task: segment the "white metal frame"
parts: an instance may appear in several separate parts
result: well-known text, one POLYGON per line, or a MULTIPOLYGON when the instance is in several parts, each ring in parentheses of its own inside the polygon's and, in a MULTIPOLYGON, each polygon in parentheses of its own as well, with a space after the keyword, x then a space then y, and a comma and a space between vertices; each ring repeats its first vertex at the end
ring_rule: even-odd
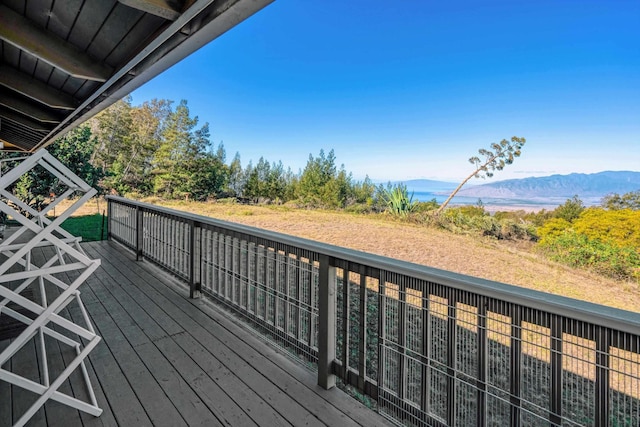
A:
POLYGON ((9 237, 0 243, 0 313, 4 313, 25 324, 26 328, 0 355, 0 380, 29 391, 39 396, 29 409, 18 419, 15 426, 22 426, 50 399, 95 416, 101 415, 85 364, 85 359, 101 339, 96 333, 82 302, 78 288, 100 266, 100 260, 89 259, 79 244, 80 240, 61 228, 60 224, 95 194, 96 190, 92 188, 45 150, 41 149, 35 154, 23 159, 21 163, 0 178, 0 210, 20 223, 21 227, 9 237), (44 168, 68 188, 41 211, 37 211, 17 198, 10 190, 11 185, 23 175, 38 166, 44 168), (39 383, 1 367, 34 338, 42 371, 39 383), (56 378, 50 378, 45 335, 75 349, 76 356, 56 378), (79 366, 90 398, 87 402, 58 391, 60 387, 79 366), (38 265, 32 261, 32 249, 45 246, 53 246, 55 250, 53 257, 38 265), (77 191, 83 195, 53 220, 45 216, 63 201, 77 191), (58 314, 74 301, 82 314, 82 322, 78 323, 58 314), (20 294, 31 286, 37 286, 40 301, 33 301, 20 294), (30 312, 32 316, 27 316, 7 306, 11 302, 30 312), (59 288, 59 294, 46 291, 53 286, 59 288), (8 205, 9 201, 22 211, 8 205), (72 279, 66 273, 75 272, 72 279))

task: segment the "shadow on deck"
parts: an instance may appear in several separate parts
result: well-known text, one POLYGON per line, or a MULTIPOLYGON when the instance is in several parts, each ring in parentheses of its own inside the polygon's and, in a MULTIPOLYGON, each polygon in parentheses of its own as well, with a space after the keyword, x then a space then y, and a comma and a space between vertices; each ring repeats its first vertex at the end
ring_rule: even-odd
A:
MULTIPOLYGON (((226 312, 203 299, 189 300, 187 289, 163 272, 147 263, 134 261, 134 256, 114 242, 94 242, 82 244, 88 256, 102 259, 102 265, 81 288, 83 302, 103 340, 89 356, 88 370, 103 414, 96 418, 50 401, 28 423, 34 426, 82 426, 105 425, 135 426, 228 425, 234 426, 319 425, 344 426, 369 425, 389 425, 388 421, 337 389, 325 390, 316 385, 316 375, 262 340, 239 324, 226 312)), ((35 400, 36 396, 0 381, 0 426, 10 426, 35 400)), ((30 374, 36 381, 42 368, 36 356, 35 339, 8 362, 12 371, 30 374)), ((62 370, 72 353, 52 342, 59 350, 51 356, 49 370, 62 370)), ((86 393, 77 372, 60 389, 82 399, 86 393)), ((74 317, 80 314, 70 305, 67 315, 74 317)), ((9 344, 9 340, 0 341, 0 351, 9 344)))

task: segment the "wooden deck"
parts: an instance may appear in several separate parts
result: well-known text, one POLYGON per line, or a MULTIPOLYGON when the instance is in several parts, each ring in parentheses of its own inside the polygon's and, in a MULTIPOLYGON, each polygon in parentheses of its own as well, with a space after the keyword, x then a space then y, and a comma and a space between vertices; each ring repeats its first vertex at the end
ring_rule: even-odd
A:
MULTIPOLYGON (((102 265, 81 288, 83 301, 103 341, 90 355, 88 368, 99 403, 105 413, 95 418, 50 401, 29 421, 31 426, 183 426, 187 425, 270 426, 298 425, 321 426, 391 425, 388 421, 337 389, 326 391, 317 386, 315 375, 237 323, 229 314, 205 301, 187 299, 188 290, 163 272, 147 263, 135 261, 133 255, 111 241, 82 244, 89 256, 102 259, 102 265)), ((34 395, 0 382, 0 426, 10 426, 35 399, 34 395)), ((37 380, 39 368, 34 343, 12 358, 11 371, 31 374, 37 380)), ((50 370, 62 370, 70 354, 52 341, 59 350, 51 356, 50 370)), ((85 394, 78 375, 74 375, 60 390, 81 397, 85 394)), ((80 314, 70 306, 68 315, 75 317, 80 314)), ((10 342, 0 340, 0 350, 10 342)))

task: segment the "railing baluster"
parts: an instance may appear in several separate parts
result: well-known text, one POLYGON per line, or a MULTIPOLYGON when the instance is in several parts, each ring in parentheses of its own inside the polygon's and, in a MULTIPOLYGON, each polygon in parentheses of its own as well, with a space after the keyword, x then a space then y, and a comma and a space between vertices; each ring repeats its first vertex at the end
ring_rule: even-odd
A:
POLYGON ((262 295, 262 318, 268 323, 268 263, 269 251, 267 247, 263 246, 262 249, 263 256, 262 257, 262 261, 261 278, 260 282, 262 295))
POLYGON ((237 303, 237 289, 238 291, 236 277, 237 273, 235 268, 238 261, 237 254, 237 244, 238 240, 235 236, 231 236, 229 240, 230 240, 229 254, 230 262, 228 277, 229 277, 229 298, 232 303, 237 303))
POLYGON ((284 268, 284 281, 283 288, 284 294, 282 298, 283 314, 283 329, 285 334, 289 334, 290 322, 290 288, 289 290, 290 282, 290 262, 291 258, 289 253, 285 252, 283 260, 282 268, 284 268))
POLYGON ((351 296, 349 280, 349 263, 343 268, 342 281, 342 354, 341 356, 344 370, 343 375, 343 380, 348 383, 349 381, 349 367, 350 341, 351 321, 350 302, 351 296))
POLYGON ((276 248, 274 248, 272 266, 272 278, 273 276, 272 286, 273 318, 273 323, 276 330, 279 326, 279 318, 280 314, 279 303, 279 299, 280 295, 279 290, 279 283, 278 285, 280 271, 279 264, 280 251, 276 248))
MULTIPOLYGON (((422 363, 421 370, 421 409, 424 415, 430 413, 430 385, 431 369, 428 361, 431 360, 431 350, 430 341, 431 337, 430 300, 429 283, 422 283, 422 309, 421 313, 422 317, 422 322, 421 353, 425 358, 425 363, 422 363)), ((425 415, 421 421, 426 422, 425 415)))
POLYGON ((401 401, 405 401, 407 383, 406 385, 407 355, 406 341, 407 331, 407 298, 406 300, 407 287, 404 278, 398 276, 398 318, 397 343, 398 349, 397 353, 398 361, 398 397, 401 401))
POLYGON ((378 336, 378 390, 379 396, 387 386, 385 379, 385 375, 386 359, 385 355, 386 349, 386 305, 386 271, 381 269, 378 273, 378 336))
POLYGON ((447 421, 450 426, 456 426, 457 397, 456 392, 456 359, 457 325, 456 318, 457 314, 456 305, 457 303, 454 289, 448 289, 447 302, 447 387, 447 421))
POLYGON ((308 316, 309 326, 308 346, 312 348, 315 347, 316 328, 316 324, 314 316, 316 297, 316 289, 315 278, 313 269, 314 261, 310 260, 310 270, 308 274, 309 282, 308 284, 309 288, 309 304, 308 308, 309 312, 308 316))
POLYGON ((259 264, 258 255, 258 246, 254 243, 252 243, 250 252, 251 254, 253 267, 251 271, 251 275, 252 283, 250 290, 253 289, 253 298, 251 301, 253 315, 257 317, 258 309, 258 268, 259 264))
POLYGON ((217 296, 223 297, 222 292, 223 287, 222 287, 224 271, 224 235, 218 231, 216 231, 215 236, 215 242, 214 242, 216 249, 215 257, 214 258, 216 267, 214 277, 214 291, 217 296))
POLYGON ((159 246, 161 251, 159 261, 160 265, 167 267, 167 261, 166 254, 167 252, 166 243, 168 235, 168 225, 166 216, 161 216, 160 221, 160 237, 159 246))
POLYGON ((368 331, 367 300, 367 280, 366 269, 361 265, 358 266, 358 271, 360 279, 359 288, 359 334, 358 379, 358 389, 363 392, 365 391, 368 359, 367 354, 367 335, 368 331))

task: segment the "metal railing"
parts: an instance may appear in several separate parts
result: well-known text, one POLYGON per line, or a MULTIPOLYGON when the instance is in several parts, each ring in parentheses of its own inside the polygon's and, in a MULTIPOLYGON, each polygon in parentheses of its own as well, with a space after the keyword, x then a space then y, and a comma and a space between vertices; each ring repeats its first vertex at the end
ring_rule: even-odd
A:
POLYGON ((379 411, 397 422, 408 425, 452 426, 491 425, 532 426, 640 426, 640 315, 603 306, 449 272, 250 227, 109 196, 109 236, 134 250, 136 254, 160 265, 189 283, 191 297, 199 291, 228 307, 277 344, 317 367, 319 385, 329 388, 338 379, 376 402, 379 411))

